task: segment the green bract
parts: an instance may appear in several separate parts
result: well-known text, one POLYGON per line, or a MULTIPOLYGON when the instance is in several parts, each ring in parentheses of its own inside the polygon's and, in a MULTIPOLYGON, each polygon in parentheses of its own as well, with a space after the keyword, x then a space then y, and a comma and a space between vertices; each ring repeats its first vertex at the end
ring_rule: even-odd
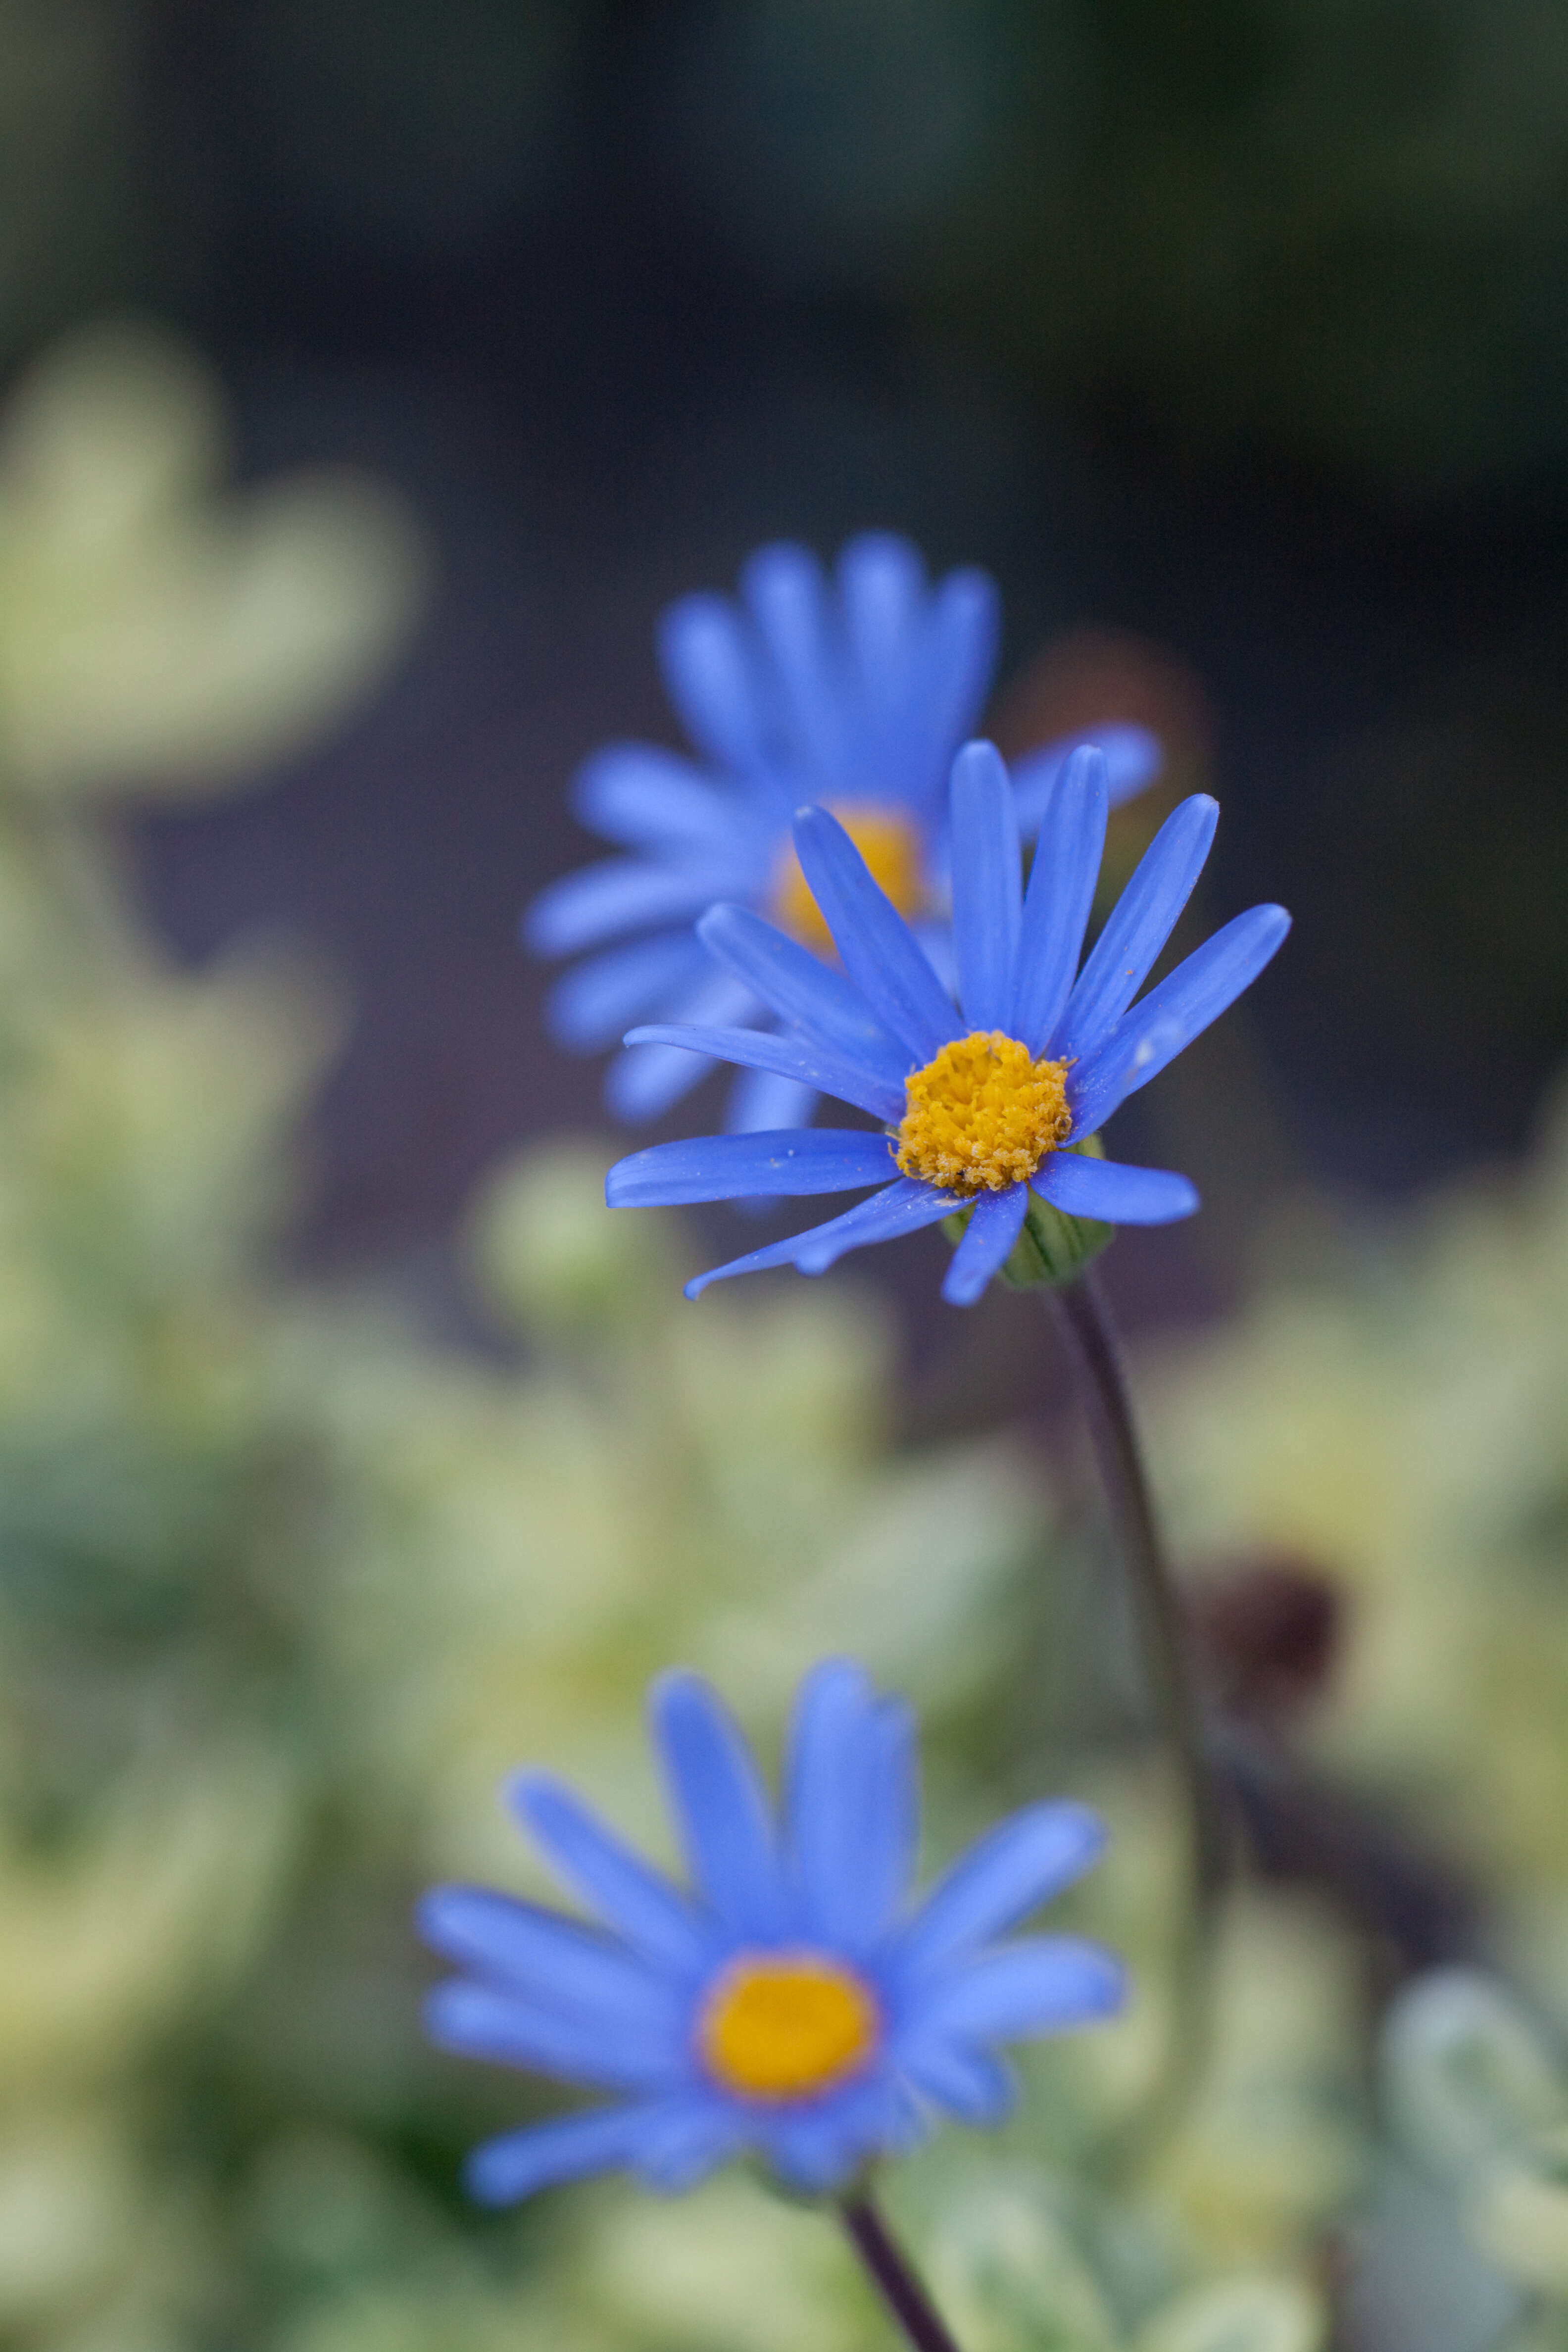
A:
MULTIPOLYGON (((1069 1215, 1031 1193, 1018 1239, 999 1270, 999 1280, 1014 1290, 1058 1286, 1075 1279, 1114 1238, 1115 1226, 1098 1220, 1069 1215)), ((942 1230, 954 1248, 963 1236, 970 1213, 964 1212, 944 1220, 942 1230)), ((1104 1158, 1104 1145, 1097 1135, 1068 1148, 1090 1158, 1104 1158)))

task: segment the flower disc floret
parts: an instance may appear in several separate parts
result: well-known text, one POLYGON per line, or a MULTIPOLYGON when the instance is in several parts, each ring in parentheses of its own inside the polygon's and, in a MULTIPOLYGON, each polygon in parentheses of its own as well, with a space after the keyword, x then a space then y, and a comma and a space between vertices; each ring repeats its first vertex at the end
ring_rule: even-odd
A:
POLYGON ((860 2071, 876 2049, 880 2032, 879 2006, 870 1989, 855 1970, 831 1954, 809 1950, 742 1952, 721 1972, 707 1998, 699 2024, 699 2042, 705 2066, 718 2084, 741 2096, 773 2101, 815 2095, 860 2071))
POLYGON ((1032 1057, 1026 1045, 999 1030, 977 1031, 945 1045, 931 1062, 906 1079, 907 1110, 898 1130, 897 1165, 903 1174, 968 1197, 983 1190, 999 1192, 1032 1177, 1045 1157, 1069 1139, 1073 1123, 1066 1092, 1068 1064, 1032 1057))

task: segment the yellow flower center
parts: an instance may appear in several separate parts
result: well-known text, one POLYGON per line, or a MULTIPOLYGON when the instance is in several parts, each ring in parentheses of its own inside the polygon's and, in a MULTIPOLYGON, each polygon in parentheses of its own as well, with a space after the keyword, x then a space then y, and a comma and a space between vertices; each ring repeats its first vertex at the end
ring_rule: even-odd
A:
POLYGON ((1034 1061, 1024 1045, 1000 1031, 976 1032, 945 1045, 930 1064, 906 1078, 907 1108, 897 1136, 899 1169, 906 1175, 964 1195, 1003 1190, 1033 1175, 1043 1158, 1068 1140, 1073 1125, 1066 1097, 1067 1062, 1034 1061))
MULTIPOLYGON (((925 902, 919 833, 908 818, 883 806, 842 803, 830 811, 849 835, 877 885, 906 919, 920 912, 925 902)), ((773 914, 779 926, 818 954, 832 954, 835 944, 792 847, 785 847, 773 897, 773 914)))
POLYGON ((815 2095, 853 2074, 871 2055, 879 2035, 880 2019, 873 1994, 857 1974, 835 1957, 806 1950, 742 1953, 724 1969, 710 1994, 699 2023, 699 2044, 708 2072, 727 2090, 755 2100, 785 2100, 815 2095))

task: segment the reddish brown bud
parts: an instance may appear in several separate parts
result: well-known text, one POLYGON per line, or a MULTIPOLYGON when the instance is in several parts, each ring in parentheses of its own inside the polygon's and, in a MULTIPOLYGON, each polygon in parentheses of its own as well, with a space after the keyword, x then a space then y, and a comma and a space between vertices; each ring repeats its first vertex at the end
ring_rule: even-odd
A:
POLYGON ((1343 1595, 1317 1563, 1294 1555, 1270 1554, 1228 1562, 1194 1580, 1187 1589, 1188 1608, 1201 1664, 1221 1706, 1250 1719, 1282 1721, 1294 1716, 1325 1691, 1337 1659, 1342 1630, 1343 1595))

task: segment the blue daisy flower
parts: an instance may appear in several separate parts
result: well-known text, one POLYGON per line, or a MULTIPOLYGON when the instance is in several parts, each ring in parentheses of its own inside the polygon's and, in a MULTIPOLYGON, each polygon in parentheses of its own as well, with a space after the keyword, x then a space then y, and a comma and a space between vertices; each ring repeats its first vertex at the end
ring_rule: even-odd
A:
POLYGON ((951 835, 957 1004, 842 827, 821 807, 802 811, 794 828, 799 864, 831 929, 844 970, 833 971, 745 908, 716 906, 699 927, 712 955, 763 996, 782 1025, 779 1033, 658 1024, 629 1035, 797 1078, 885 1121, 885 1131, 799 1129, 670 1141, 628 1156, 608 1172, 611 1205, 642 1205, 880 1189, 834 1220, 705 1273, 686 1286, 693 1297, 712 1280, 786 1264, 816 1275, 850 1250, 970 1213, 942 1289, 951 1304, 972 1304, 1015 1248, 1033 1195, 1070 1218, 1159 1224, 1194 1213, 1198 1194, 1184 1176, 1088 1156, 1081 1149, 1128 1096, 1155 1076, 1249 985, 1284 940, 1290 919, 1279 906, 1258 906, 1233 919, 1134 1003, 1204 866, 1218 811, 1208 795, 1192 795, 1165 821, 1078 971, 1101 855, 1108 801, 1105 760, 1092 748, 1074 752, 1045 813, 1025 894, 1016 807, 1002 761, 990 744, 971 743, 953 762, 951 835))
POLYGON ((426 2013, 433 2038, 447 2050, 612 2092, 616 2101, 484 2143, 468 2161, 468 2187, 484 2202, 509 2203, 553 2182, 628 2167, 654 2189, 680 2190, 737 2152, 758 2152, 788 2184, 813 2193, 841 2188, 868 2158, 914 2146, 939 2110, 977 2126, 997 2123, 1010 2105, 1012 2081, 994 2045, 1089 2024, 1121 2005, 1123 1971, 1100 1948, 1065 1935, 995 1940, 1095 1861, 1104 1839, 1097 1816, 1074 1802, 1038 1802, 992 1828, 911 1909, 907 1903, 916 1828, 915 1729, 908 1706, 877 1696, 857 1664, 822 1664, 801 1685, 789 1732, 778 1820, 747 1745, 708 1685, 684 1671, 664 1676, 651 1691, 651 1724, 693 1888, 689 1895, 649 1866, 548 1774, 522 1773, 510 1789, 515 1810, 565 1885, 602 1916, 602 1929, 494 1891, 451 1885, 426 1895, 417 1914, 426 1940, 466 1972, 435 1990, 426 2013))
MULTIPOLYGON (((525 938, 543 956, 586 955, 552 991, 547 1013, 558 1042, 588 1053, 616 1044, 630 1023, 653 1018, 718 1024, 766 1020, 766 1006, 742 978, 710 960, 693 926, 720 899, 767 914, 816 953, 831 954, 831 940, 791 847, 790 818, 804 802, 833 809, 897 908, 936 943, 947 897, 944 789, 953 753, 971 730, 989 688, 996 652, 997 601, 993 583, 977 569, 955 570, 931 586, 916 549, 892 533, 866 533, 845 544, 831 583, 808 551, 787 543, 762 548, 743 568, 738 604, 715 594, 689 595, 665 614, 658 646, 668 694, 700 756, 695 761, 646 743, 612 744, 591 758, 575 780, 573 807, 582 822, 629 853, 580 870, 543 891, 525 919, 525 938)), ((660 1047, 616 1056, 606 1082, 611 1107, 626 1118, 657 1116, 697 1081, 708 1063, 687 1053, 660 1047)), ((730 1123, 742 1129, 791 1124, 808 1117, 814 1090, 776 1072, 752 1068, 738 1087, 730 1123)), ((1131 796, 1159 770, 1160 747, 1145 730, 1127 724, 1092 730, 1109 761, 1113 799, 1131 796)), ((1075 738, 1029 755, 1015 771, 1022 825, 1031 833, 1075 738)))

